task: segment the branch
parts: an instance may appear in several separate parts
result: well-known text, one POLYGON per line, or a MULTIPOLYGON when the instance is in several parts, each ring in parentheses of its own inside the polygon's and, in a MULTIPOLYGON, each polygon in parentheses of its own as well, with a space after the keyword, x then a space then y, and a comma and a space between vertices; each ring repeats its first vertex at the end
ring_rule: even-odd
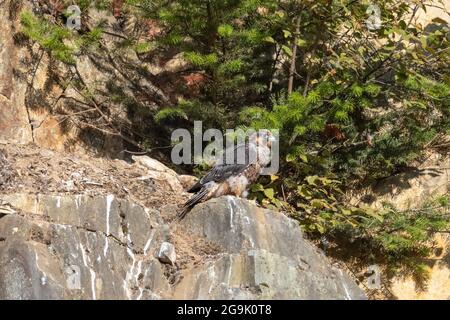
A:
POLYGON ((298 37, 300 30, 300 25, 301 21, 300 17, 298 17, 296 23, 296 27, 293 46, 291 62, 289 72, 288 91, 288 95, 292 94, 294 82, 294 77, 296 69, 296 59, 298 44, 297 46, 298 37))
MULTIPOLYGON (((398 48, 399 48, 403 41, 404 36, 401 36, 399 40, 397 42, 394 49, 391 52, 388 56, 379 63, 378 63, 377 67, 374 68, 366 74, 363 78, 363 82, 366 82, 371 75, 383 67, 385 63, 392 59, 393 56, 398 48)), ((407 25, 408 28, 411 24, 418 10, 418 5, 415 5, 413 12, 407 25)))

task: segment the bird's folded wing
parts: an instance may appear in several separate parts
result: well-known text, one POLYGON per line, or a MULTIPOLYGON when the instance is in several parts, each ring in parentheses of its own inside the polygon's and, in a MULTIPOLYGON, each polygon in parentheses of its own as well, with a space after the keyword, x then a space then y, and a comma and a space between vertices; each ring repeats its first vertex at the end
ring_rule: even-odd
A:
POLYGON ((214 182, 219 183, 224 181, 228 179, 229 177, 237 175, 243 172, 249 165, 248 156, 248 152, 249 148, 247 144, 245 145, 239 145, 234 148, 235 157, 234 158, 236 163, 238 158, 242 157, 241 153, 246 156, 246 160, 244 164, 235 163, 227 164, 224 157, 223 164, 218 164, 215 166, 203 177, 192 187, 187 192, 196 192, 200 190, 203 186, 209 182, 214 182))

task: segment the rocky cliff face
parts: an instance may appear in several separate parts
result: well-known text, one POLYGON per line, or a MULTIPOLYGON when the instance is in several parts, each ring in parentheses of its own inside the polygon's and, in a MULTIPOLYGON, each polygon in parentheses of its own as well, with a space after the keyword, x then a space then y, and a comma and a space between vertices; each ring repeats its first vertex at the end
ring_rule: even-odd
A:
MULTIPOLYGON (((350 197, 349 202, 355 204, 366 203, 375 208, 381 208, 384 203, 390 203, 402 210, 416 208, 425 202, 443 195, 450 195, 450 159, 437 154, 428 154, 428 160, 416 167, 381 181, 363 191, 359 190, 358 194, 350 197)), ((397 275, 391 279, 390 292, 399 299, 415 300, 420 299, 450 299, 450 234, 446 232, 436 233, 430 244, 433 249, 429 257, 424 261, 429 269, 429 278, 425 286, 420 286, 412 275, 397 275)))
POLYGON ((332 266, 324 255, 304 239, 296 223, 279 213, 263 210, 246 201, 228 197, 214 200, 198 207, 191 213, 186 221, 175 226, 161 223, 160 212, 150 211, 129 201, 116 199, 113 195, 93 197, 83 196, 8 195, 2 197, 3 204, 8 203, 11 210, 0 219, 0 299, 159 299, 163 298, 196 299, 364 299, 364 294, 347 275, 332 266), (175 258, 172 266, 158 260, 161 244, 171 239, 172 228, 204 238, 209 245, 217 247, 215 254, 205 255, 202 260, 186 269, 180 267, 175 258), (27 212, 19 209, 28 202, 35 203, 34 212, 27 212))
POLYGON ((24 144, 33 142, 42 147, 60 151, 82 152, 89 151, 115 158, 122 158, 123 140, 133 141, 133 123, 142 123, 149 120, 138 112, 130 116, 127 103, 136 103, 147 113, 154 113, 161 106, 169 105, 179 98, 173 88, 180 87, 181 76, 176 76, 174 81, 172 74, 186 67, 180 56, 168 57, 161 60, 155 58, 150 62, 140 60, 135 51, 131 49, 117 50, 117 44, 128 36, 117 27, 119 22, 109 10, 98 10, 91 8, 83 16, 83 24, 91 28, 101 21, 105 31, 100 50, 74 55, 74 65, 64 64, 25 36, 20 21, 20 12, 38 12, 51 20, 50 14, 54 5, 45 1, 7 0, 0 2, 0 17, 3 22, 0 28, 0 140, 24 144), (80 115, 95 114, 102 120, 94 127, 85 124, 80 115), (85 91, 95 92, 93 99, 86 97, 85 91), (120 99, 111 99, 118 91, 120 87, 120 99), (108 100, 108 107, 105 111, 104 102, 108 100))
POLYGON ((380 181, 372 185, 365 190, 358 190, 357 194, 350 197, 349 202, 356 205, 361 203, 365 203, 377 208, 381 208, 384 203, 393 203, 398 208, 404 210, 422 205, 431 198, 450 193, 450 158, 438 154, 432 153, 428 155, 428 160, 422 164, 418 164, 416 168, 411 168, 403 172, 380 181))
MULTIPOLYGON (((0 28, 0 125, 0 139, 3 138, 21 143, 30 142, 32 139, 30 126, 25 105, 26 82, 19 78, 14 76, 18 72, 21 65, 19 61, 24 58, 25 51, 21 51, 16 47, 13 36, 18 25, 14 22, 17 18, 14 12, 14 2, 0 2, 0 17, 3 22, 0 28)), ((22 68, 20 72, 26 72, 22 68)))
POLYGON ((22 163, 18 158, 17 147, 5 145, 1 154, 10 177, 0 182, 0 299, 339 299, 364 299, 365 295, 345 272, 334 267, 323 253, 304 238, 297 223, 278 212, 263 209, 248 201, 230 197, 219 198, 198 206, 181 223, 173 218, 178 206, 185 196, 181 182, 187 180, 154 160, 142 158, 132 165, 119 161, 100 161, 95 164, 83 162, 83 157, 53 153, 51 157, 43 157, 47 152, 35 148, 28 152, 21 148, 22 157, 28 158, 27 172, 23 171, 22 163), (127 181, 118 175, 112 180, 117 169, 126 171, 135 177, 127 181), (63 164, 70 159, 72 166, 66 166, 66 172, 55 175, 58 162, 63 164), (86 173, 82 179, 77 179, 77 171, 86 173), (52 172, 43 168, 54 168, 52 172))

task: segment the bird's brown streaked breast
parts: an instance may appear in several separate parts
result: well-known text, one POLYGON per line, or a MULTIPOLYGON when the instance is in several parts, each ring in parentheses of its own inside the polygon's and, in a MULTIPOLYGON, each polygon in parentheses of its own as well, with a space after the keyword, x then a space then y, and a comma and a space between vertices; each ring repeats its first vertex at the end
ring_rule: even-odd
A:
POLYGON ((214 197, 218 197, 231 194, 231 190, 229 181, 224 181, 218 185, 214 192, 214 197))
POLYGON ((241 197, 243 193, 247 190, 248 186, 253 183, 259 178, 260 168, 259 164, 252 164, 250 166, 237 176, 233 176, 226 180, 221 188, 226 193, 222 193, 219 195, 233 195, 241 197))

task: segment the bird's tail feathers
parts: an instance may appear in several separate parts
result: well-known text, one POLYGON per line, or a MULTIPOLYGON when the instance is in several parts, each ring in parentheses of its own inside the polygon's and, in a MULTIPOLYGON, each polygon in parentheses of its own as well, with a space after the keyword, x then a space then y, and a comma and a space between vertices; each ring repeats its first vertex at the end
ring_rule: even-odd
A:
POLYGON ((195 205, 203 200, 208 195, 210 190, 207 188, 202 188, 202 189, 188 200, 184 205, 182 210, 178 215, 179 220, 183 220, 186 215, 195 205))

